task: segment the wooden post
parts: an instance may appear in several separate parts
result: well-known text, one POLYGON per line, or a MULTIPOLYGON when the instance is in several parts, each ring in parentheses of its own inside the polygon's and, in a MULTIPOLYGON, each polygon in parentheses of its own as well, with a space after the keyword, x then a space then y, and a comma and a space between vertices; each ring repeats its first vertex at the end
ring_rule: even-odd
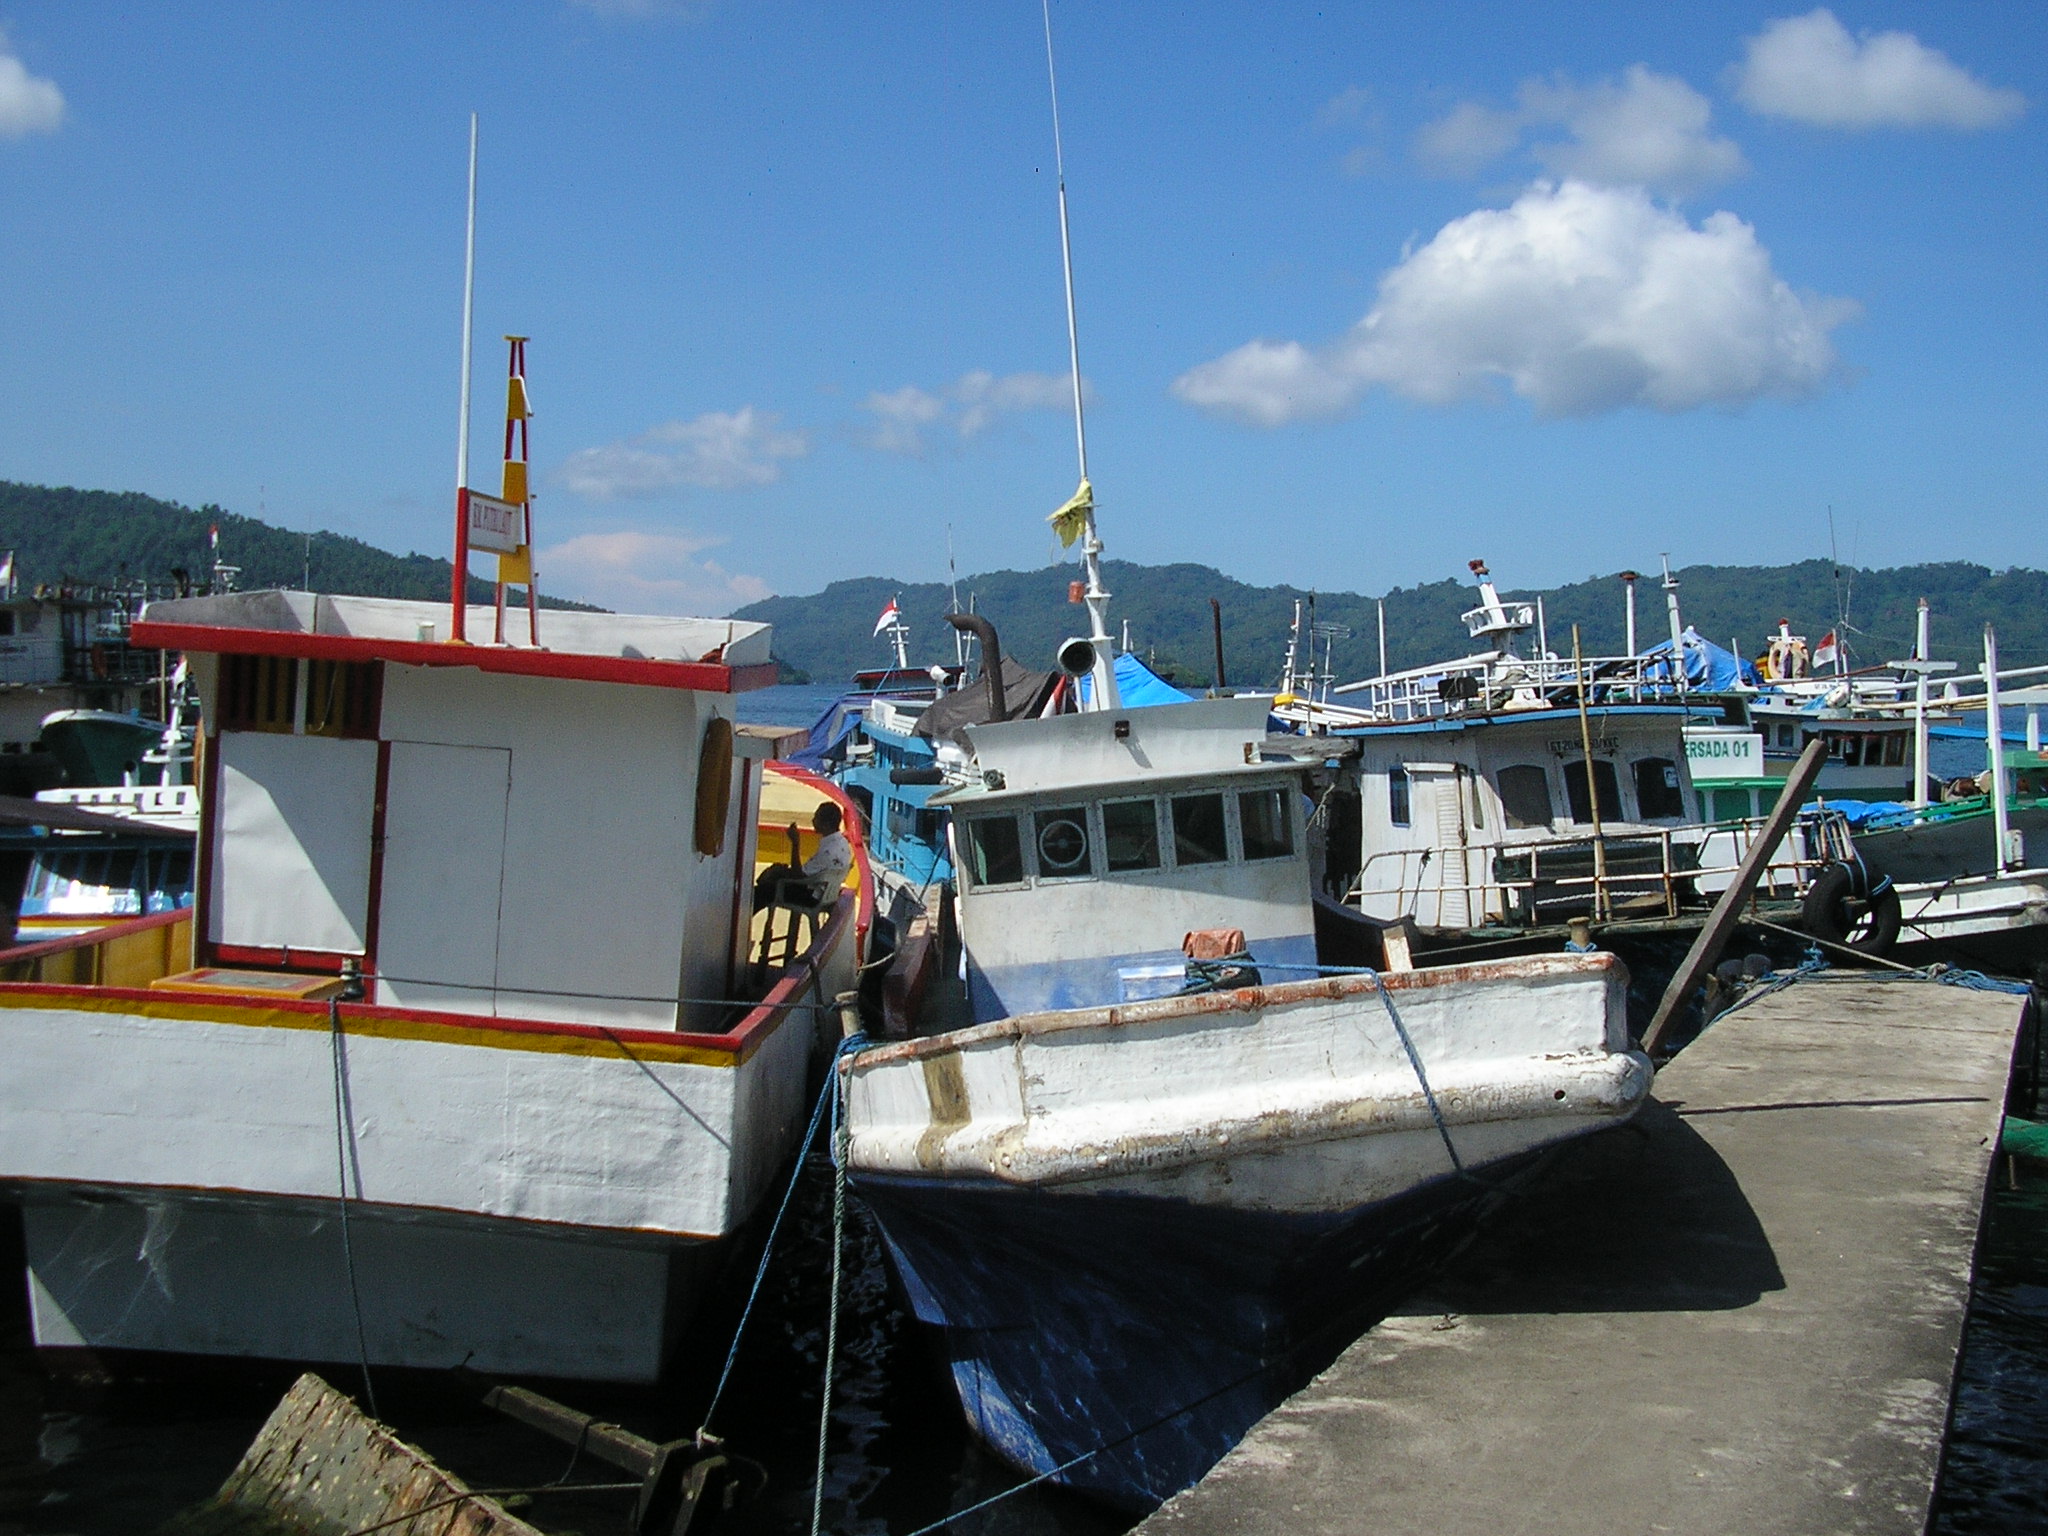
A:
POLYGON ((1825 759, 1825 740, 1816 736, 1798 759, 1769 818, 1745 855, 1728 890, 1720 898, 1665 991, 1641 1046, 1646 1054, 1657 1060, 1672 1031, 1678 1014, 1718 959, 1768 861, 1790 828, 1825 759))

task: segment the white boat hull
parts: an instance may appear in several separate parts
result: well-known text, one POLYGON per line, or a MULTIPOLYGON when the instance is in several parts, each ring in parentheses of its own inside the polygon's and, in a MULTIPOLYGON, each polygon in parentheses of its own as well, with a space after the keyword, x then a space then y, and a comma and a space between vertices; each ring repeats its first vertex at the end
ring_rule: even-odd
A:
POLYGON ((337 1020, 324 1003, 246 1001, 116 987, 0 983, 0 1186, 22 1204, 38 1344, 326 1361, 357 1359, 356 1303, 372 1363, 651 1381, 688 1309, 702 1255, 752 1213, 801 1133, 809 1109, 804 1085, 834 991, 852 983, 852 897, 821 933, 811 959, 729 1034, 703 1035, 342 1005, 337 1020), (354 1275, 341 1242, 344 1194, 354 1275))
POLYGON ((963 1407, 978 1431, 1016 1466, 1142 1509, 1188 1484, 1426 1265, 1544 1148, 1629 1116, 1648 1094, 1651 1066, 1627 1041, 1625 969, 1613 954, 1543 956, 1371 978, 1352 976, 1017 1018, 861 1052, 845 1064, 850 1174, 878 1220, 916 1315, 942 1329, 963 1407))

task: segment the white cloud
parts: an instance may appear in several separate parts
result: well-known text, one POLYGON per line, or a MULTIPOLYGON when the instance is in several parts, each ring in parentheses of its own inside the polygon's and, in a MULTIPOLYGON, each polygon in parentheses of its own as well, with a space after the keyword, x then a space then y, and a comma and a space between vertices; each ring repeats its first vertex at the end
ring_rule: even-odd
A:
POLYGON ((1894 31, 1853 38, 1828 8, 1818 8, 1808 14, 1769 21, 1761 33, 1746 40, 1746 58, 1732 72, 1737 97, 1756 112, 1823 126, 1857 129, 1877 127, 1936 127, 1980 129, 2006 125, 2024 114, 2027 99, 2017 90, 1989 86, 1909 33, 1894 31))
POLYGON ((53 132, 60 126, 66 110, 63 95, 54 81, 31 75, 21 60, 8 51, 5 35, 0 33, 0 139, 18 139, 37 132, 53 132))
POLYGON ((945 431, 962 440, 985 432, 1003 415, 1036 410, 1064 410, 1071 407, 1071 375, 1023 372, 999 376, 976 369, 936 392, 909 385, 894 391, 872 393, 861 405, 875 420, 863 437, 868 446, 879 450, 917 456, 926 451, 931 431, 945 431))
POLYGON ((596 603, 616 611, 714 617, 773 594, 770 586, 757 576, 729 572, 714 561, 701 558, 702 552, 724 541, 712 538, 621 531, 581 535, 538 552, 536 575, 543 591, 596 603))
POLYGON ((1517 108, 1506 110, 1466 101, 1418 133, 1414 152, 1425 169, 1439 175, 1468 176, 1517 147, 1528 130, 1563 126, 1569 138, 1532 145, 1531 154, 1552 175, 1617 186, 1641 186, 1679 197, 1741 174, 1746 168, 1740 149, 1730 140, 1710 134, 1711 103, 1684 81, 1635 64, 1618 79, 1580 85, 1563 76, 1525 81, 1517 92, 1517 108))
POLYGON ((1175 395, 1198 407, 1263 426, 1339 415, 1375 386, 1438 406, 1507 387, 1545 417, 1587 416, 1636 405, 1673 413, 1703 406, 1737 407, 1762 397, 1810 395, 1824 386, 1837 366, 1829 331, 1856 312, 1850 302, 1798 295, 1774 273, 1753 229, 1731 213, 1715 212, 1696 226, 1636 189, 1611 189, 1570 181, 1534 185, 1505 210, 1480 210, 1454 220, 1382 278, 1376 305, 1348 334, 1320 348, 1293 341, 1256 340, 1187 372, 1172 385, 1175 395))
POLYGON ((1366 88, 1354 85, 1337 94, 1320 108, 1316 117, 1316 125, 1321 128, 1332 128, 1357 119, 1364 115, 1373 100, 1372 93, 1366 88))
POLYGON ((1462 102, 1440 121, 1426 125, 1418 134, 1415 147, 1418 160, 1432 174, 1455 177, 1472 175, 1516 146, 1526 124, 1521 113, 1490 108, 1478 102, 1462 102))
POLYGON ((1741 151, 1731 140, 1710 135, 1711 103, 1687 83, 1636 64, 1626 69, 1620 83, 1602 82, 1580 88, 1563 81, 1525 84, 1520 96, 1533 121, 1562 123, 1572 136, 1567 142, 1535 144, 1534 156, 1553 175, 1609 185, 1640 186, 1679 196, 1740 175, 1746 168, 1741 151))
POLYGON ((631 438, 571 453, 555 476, 569 490, 594 500, 656 496, 686 486, 725 490, 767 485, 781 478, 783 460, 804 456, 809 442, 802 432, 781 428, 778 415, 746 406, 734 412, 709 412, 688 421, 670 421, 631 438))

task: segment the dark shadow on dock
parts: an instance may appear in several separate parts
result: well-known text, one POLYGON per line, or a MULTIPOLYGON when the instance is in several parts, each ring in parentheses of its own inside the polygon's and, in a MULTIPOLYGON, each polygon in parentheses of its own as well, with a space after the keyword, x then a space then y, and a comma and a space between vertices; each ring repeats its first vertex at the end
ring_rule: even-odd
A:
POLYGON ((1653 1099, 1631 1123, 1568 1145, 1436 1279, 1397 1310, 1408 1315, 1730 1310, 1743 1307, 1786 1285, 1769 1240, 1733 1172, 1674 1107, 1653 1099))

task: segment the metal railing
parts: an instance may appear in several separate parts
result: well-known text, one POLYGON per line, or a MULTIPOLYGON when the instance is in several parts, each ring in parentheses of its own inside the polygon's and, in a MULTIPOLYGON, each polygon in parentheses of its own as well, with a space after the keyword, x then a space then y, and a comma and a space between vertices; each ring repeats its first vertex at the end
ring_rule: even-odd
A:
MULTIPOLYGON (((1717 884, 1724 888, 1764 825, 1764 817, 1609 835, 1575 837, 1523 843, 1492 843, 1383 849, 1369 856, 1349 886, 1347 903, 1398 901, 1403 916, 1416 916, 1424 901, 1434 900, 1438 911, 1462 901, 1465 927, 1506 919, 1528 927, 1584 911, 1603 918, 1625 910, 1638 918, 1658 909, 1668 918, 1699 904, 1717 884), (1393 884, 1366 885, 1368 874, 1391 863, 1398 866, 1393 884), (1484 874, 1472 879, 1473 856, 1484 861, 1484 874)), ((1838 812, 1822 811, 1803 815, 1767 864, 1758 893, 1774 897, 1796 897, 1822 867, 1854 857, 1848 820, 1838 812)))

